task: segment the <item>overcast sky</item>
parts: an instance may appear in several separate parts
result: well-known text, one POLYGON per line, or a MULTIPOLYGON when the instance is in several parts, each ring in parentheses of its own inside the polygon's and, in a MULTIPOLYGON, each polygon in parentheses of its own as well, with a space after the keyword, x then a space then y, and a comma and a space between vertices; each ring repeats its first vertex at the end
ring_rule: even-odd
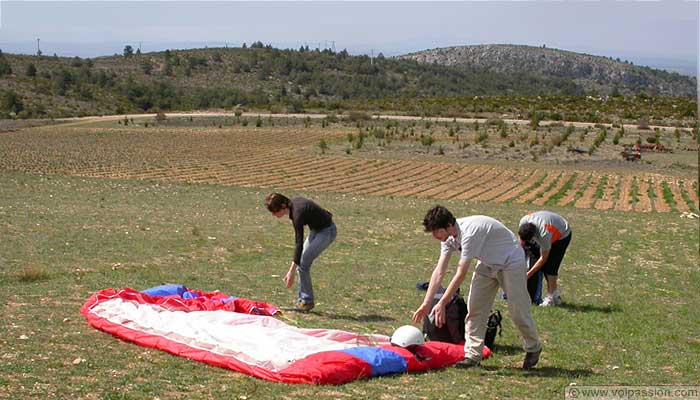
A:
POLYGON ((699 28, 700 1, 575 1, 365 2, 346 1, 342 2, 260 2, 159 1, 155 2, 59 1, 0 1, 1 22, 0 33, 0 48, 7 52, 35 53, 39 37, 43 53, 86 57, 121 53, 125 44, 141 45, 142 51, 153 51, 168 48, 235 46, 259 40, 281 48, 297 48, 301 45, 344 48, 354 54, 382 52, 388 56, 431 48, 475 44, 500 43, 536 45, 628 59, 644 64, 644 59, 697 65, 699 28))

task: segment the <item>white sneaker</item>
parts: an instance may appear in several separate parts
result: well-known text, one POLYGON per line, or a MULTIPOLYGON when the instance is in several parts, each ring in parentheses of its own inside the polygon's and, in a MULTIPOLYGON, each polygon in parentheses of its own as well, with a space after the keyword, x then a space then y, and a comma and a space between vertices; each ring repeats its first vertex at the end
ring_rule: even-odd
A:
POLYGON ((562 305, 562 301, 560 295, 557 293, 556 292, 553 296, 553 301, 555 306, 559 306, 562 305))
POLYGON ((555 301, 553 297, 550 295, 546 295, 541 304, 539 305, 542 307, 550 307, 555 305, 555 301))

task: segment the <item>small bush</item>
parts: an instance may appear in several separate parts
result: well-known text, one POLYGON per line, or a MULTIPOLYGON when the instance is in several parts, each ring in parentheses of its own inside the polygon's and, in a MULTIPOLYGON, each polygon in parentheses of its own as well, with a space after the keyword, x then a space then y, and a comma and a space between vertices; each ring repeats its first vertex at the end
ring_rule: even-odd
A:
POLYGON ((49 274, 45 271, 39 268, 35 267, 27 267, 18 274, 18 280, 21 282, 34 282, 49 279, 49 274))
POLYGON ((482 132, 478 134, 475 139, 475 143, 479 144, 480 143, 486 142, 488 140, 489 136, 487 132, 482 132))
POLYGON ((355 111, 351 111, 348 115, 348 119, 351 121, 355 122, 360 121, 366 121, 371 120, 371 116, 367 113, 365 112, 355 111))
POLYGON ((371 132, 371 133, 375 138, 380 139, 384 139, 386 135, 386 133, 384 129, 382 128, 373 128, 371 132))
POLYGON ((501 138, 506 138, 508 135, 507 125, 505 123, 501 125, 499 129, 499 134, 501 138))

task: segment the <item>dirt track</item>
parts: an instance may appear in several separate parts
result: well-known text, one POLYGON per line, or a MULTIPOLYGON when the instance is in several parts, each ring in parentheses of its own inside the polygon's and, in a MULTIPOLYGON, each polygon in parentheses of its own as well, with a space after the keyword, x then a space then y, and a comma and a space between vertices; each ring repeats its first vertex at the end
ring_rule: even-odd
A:
MULTIPOLYGON (((373 119, 405 121, 417 121, 450 122, 454 121, 462 123, 471 123, 478 122, 482 125, 489 120, 485 118, 460 118, 438 117, 427 118, 416 116, 390 115, 372 115, 373 119)), ((246 117, 279 118, 304 118, 321 119, 327 117, 328 114, 312 114, 292 113, 286 114, 256 113, 250 112, 241 114, 246 117)), ((110 115, 106 116, 95 116, 56 119, 62 122, 69 121, 69 125, 88 123, 98 121, 107 121, 123 119, 126 115, 110 115)), ((220 112, 203 112, 167 113, 166 117, 199 117, 234 116, 233 112, 220 112)), ((560 121, 541 121, 539 126, 547 126, 554 123, 567 125, 571 124, 578 128, 604 126, 611 128, 613 124, 582 122, 560 121)), ((530 120, 516 119, 503 119, 507 124, 526 125, 530 124, 530 120)), ((140 118, 151 117, 155 118, 155 114, 127 114, 128 118, 140 118)), ((674 130, 677 127, 667 126, 649 125, 649 129, 674 130)), ((624 124, 625 129, 634 129, 638 127, 634 124, 624 124)))

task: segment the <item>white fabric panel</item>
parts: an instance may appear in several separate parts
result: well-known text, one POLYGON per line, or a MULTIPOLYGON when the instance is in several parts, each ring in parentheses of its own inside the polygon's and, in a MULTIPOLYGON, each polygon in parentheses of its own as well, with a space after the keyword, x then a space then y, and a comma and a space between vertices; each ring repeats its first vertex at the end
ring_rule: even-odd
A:
POLYGON ((389 337, 381 335, 361 335, 343 331, 315 329, 302 329, 290 326, 273 317, 253 315, 224 311, 198 311, 194 312, 172 311, 157 305, 126 301, 120 298, 116 298, 101 303, 92 309, 91 312, 111 322, 134 330, 161 337, 199 349, 204 349, 221 355, 232 356, 241 361, 273 371, 279 371, 294 362, 312 354, 324 351, 348 349, 360 345, 383 345, 389 343, 389 337))

